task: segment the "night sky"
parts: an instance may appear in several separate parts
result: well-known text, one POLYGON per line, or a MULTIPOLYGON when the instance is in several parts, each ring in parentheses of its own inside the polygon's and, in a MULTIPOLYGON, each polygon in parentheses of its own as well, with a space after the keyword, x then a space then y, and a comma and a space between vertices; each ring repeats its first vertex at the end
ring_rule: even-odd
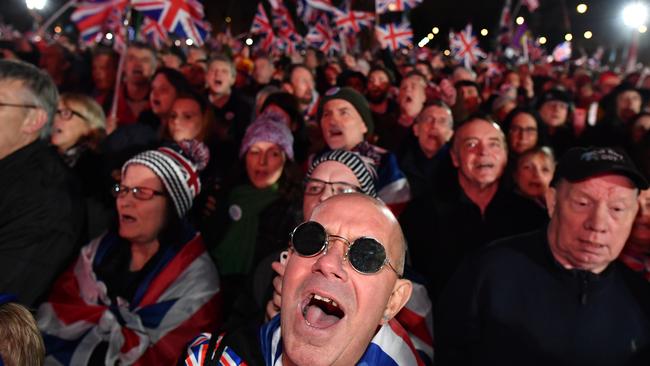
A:
MULTIPOLYGON (((549 41, 547 47, 552 47, 563 40, 565 32, 571 31, 574 36, 573 44, 574 52, 584 51, 588 54, 592 54, 600 44, 605 48, 605 58, 614 57, 618 59, 624 54, 631 37, 631 31, 622 24, 620 13, 622 8, 630 0, 539 0, 540 8, 530 15, 524 6, 518 15, 523 16, 535 36, 547 36, 549 41), (577 14, 576 5, 583 2, 590 6, 586 14, 577 14), (583 33, 588 30, 593 31, 593 38, 589 40, 583 38, 583 33)), ((427 46, 442 49, 446 48, 446 32, 451 28, 461 30, 468 22, 472 22, 476 33, 482 28, 487 28, 490 32, 488 37, 480 37, 482 46, 489 50, 496 32, 498 20, 504 0, 424 0, 423 4, 411 12, 410 16, 415 35, 413 43, 416 43, 436 26, 442 31, 427 46)), ((225 29, 225 19, 230 16, 232 33, 239 34, 248 31, 258 0, 205 0, 206 16, 212 23, 215 30, 225 29)), ((1 0, 0 5, 0 13, 5 21, 13 24, 20 29, 28 28, 31 21, 24 4, 24 0, 1 0)), ((640 61, 650 62, 650 32, 640 35, 640 61)), ((353 7, 357 9, 372 9, 374 0, 353 0, 353 7)), ((64 3, 64 0, 49 0, 49 11, 64 3)), ((66 16, 61 22, 68 21, 66 16)))

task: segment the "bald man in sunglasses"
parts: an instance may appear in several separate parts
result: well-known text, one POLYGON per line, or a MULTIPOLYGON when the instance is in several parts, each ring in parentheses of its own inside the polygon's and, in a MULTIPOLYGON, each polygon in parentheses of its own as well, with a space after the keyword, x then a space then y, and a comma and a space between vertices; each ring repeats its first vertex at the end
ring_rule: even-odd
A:
POLYGON ((393 318, 409 299, 412 289, 411 282, 402 278, 405 252, 405 242, 399 225, 389 209, 380 201, 361 194, 351 193, 333 196, 316 207, 309 221, 298 226, 293 233, 282 286, 281 313, 255 332, 235 332, 217 337, 200 336, 190 345, 185 365, 220 365, 224 356, 234 360, 234 364, 301 365, 423 365, 422 361, 403 328, 393 318))

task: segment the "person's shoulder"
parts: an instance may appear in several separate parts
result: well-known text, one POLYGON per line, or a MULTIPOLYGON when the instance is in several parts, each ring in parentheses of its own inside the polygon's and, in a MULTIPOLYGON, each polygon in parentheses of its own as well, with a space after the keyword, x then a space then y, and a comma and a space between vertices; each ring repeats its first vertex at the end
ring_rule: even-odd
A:
POLYGON ((541 229, 499 239, 491 243, 475 252, 472 259, 475 264, 485 268, 501 269, 507 266, 510 268, 516 268, 529 266, 532 262, 536 262, 543 259, 544 253, 544 247, 546 243, 545 234, 545 230, 541 229))

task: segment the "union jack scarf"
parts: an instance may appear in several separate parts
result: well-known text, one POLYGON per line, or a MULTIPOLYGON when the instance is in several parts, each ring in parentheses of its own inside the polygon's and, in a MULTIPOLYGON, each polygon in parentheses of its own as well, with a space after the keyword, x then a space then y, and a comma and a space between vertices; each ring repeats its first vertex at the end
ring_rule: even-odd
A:
POLYGON ((39 306, 37 321, 46 345, 46 365, 87 365, 96 346, 102 342, 109 342, 105 360, 107 364, 114 365, 118 360, 121 365, 165 365, 174 364, 182 353, 188 339, 202 331, 215 328, 220 317, 219 309, 220 299, 218 274, 215 267, 206 251, 200 234, 187 230, 188 241, 183 245, 167 246, 152 270, 138 287, 130 304, 119 296, 114 303, 108 296, 106 285, 97 276, 93 266, 99 264, 110 249, 124 244, 115 233, 108 233, 96 239, 81 249, 80 257, 56 282, 47 302, 39 306))
MULTIPOLYGON (((416 350, 404 329, 397 320, 393 319, 381 326, 365 352, 356 365, 371 365, 375 366, 390 365, 414 365, 421 366, 425 365, 416 350)), ((282 347, 280 323, 280 316, 276 315, 272 320, 261 327, 260 332, 260 344, 266 366, 282 366, 282 347)), ((195 339, 188 348, 184 365, 189 366, 203 366, 206 359, 208 344, 211 336, 205 332, 195 339)), ((248 365, 245 361, 240 358, 232 348, 226 346, 217 365, 229 366, 248 365)), ((218 346, 223 336, 220 336, 215 350, 218 346)))
POLYGON ((634 271, 640 274, 645 280, 650 281, 650 252, 646 252, 625 247, 619 256, 619 260, 628 267, 634 271))

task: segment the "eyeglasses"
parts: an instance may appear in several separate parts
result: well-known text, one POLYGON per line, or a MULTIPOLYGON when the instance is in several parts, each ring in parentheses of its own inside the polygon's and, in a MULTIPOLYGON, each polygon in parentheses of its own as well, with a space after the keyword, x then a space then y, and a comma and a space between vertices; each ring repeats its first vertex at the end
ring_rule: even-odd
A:
POLYGON ((307 178, 305 181, 305 195, 320 195, 324 190, 326 186, 331 186, 332 194, 334 195, 346 193, 362 192, 360 187, 354 185, 349 183, 343 182, 331 182, 318 179, 314 178, 307 178))
POLYGON ((118 184, 115 184, 112 189, 112 193, 115 198, 120 197, 125 197, 130 191, 136 199, 141 200, 148 200, 152 199, 156 195, 160 196, 164 196, 164 192, 154 190, 154 189, 143 187, 130 187, 118 184))
POLYGON ((60 116, 63 120, 67 120, 66 121, 71 119, 73 115, 78 117, 84 120, 87 120, 85 116, 84 116, 80 113, 71 109, 65 108, 61 109, 57 109, 56 114, 60 116))
POLYGON ((510 129, 511 132, 514 133, 530 134, 537 133, 537 128, 535 127, 525 127, 515 126, 511 126, 510 129))
POLYGON ((403 277, 392 265, 386 255, 385 247, 375 239, 370 237, 362 237, 355 239, 352 243, 347 239, 340 236, 328 234, 322 225, 314 221, 308 221, 297 226, 293 231, 291 235, 291 245, 297 254, 303 257, 313 257, 322 253, 326 253, 331 239, 341 240, 346 244, 347 248, 344 258, 348 260, 355 271, 367 275, 377 273, 386 265, 396 273, 399 278, 403 277))
POLYGON ((33 104, 11 103, 8 103, 0 102, 0 107, 12 107, 23 108, 27 108, 34 109, 41 108, 43 107, 33 104))

